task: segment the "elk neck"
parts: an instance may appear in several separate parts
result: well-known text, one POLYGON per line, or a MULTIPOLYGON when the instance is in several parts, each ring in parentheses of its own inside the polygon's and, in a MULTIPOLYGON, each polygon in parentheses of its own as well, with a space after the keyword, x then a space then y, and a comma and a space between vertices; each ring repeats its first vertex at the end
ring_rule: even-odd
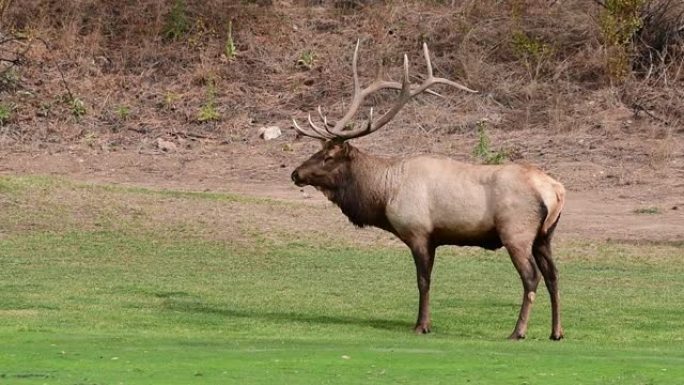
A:
POLYGON ((394 190, 396 168, 394 159, 381 157, 365 153, 353 147, 349 166, 345 174, 339 180, 339 184, 335 190, 323 191, 330 201, 336 204, 354 225, 361 227, 374 226, 390 231, 392 230, 385 213, 386 205, 394 190))

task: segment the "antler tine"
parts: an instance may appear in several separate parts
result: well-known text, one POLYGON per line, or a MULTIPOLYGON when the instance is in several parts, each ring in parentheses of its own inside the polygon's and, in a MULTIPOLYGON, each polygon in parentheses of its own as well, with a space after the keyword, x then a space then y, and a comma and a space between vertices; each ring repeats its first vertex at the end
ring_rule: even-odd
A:
POLYGON ((357 68, 358 51, 360 44, 360 39, 357 39, 357 41, 354 52, 353 56, 352 65, 353 71, 354 91, 355 96, 360 90, 360 85, 357 68))
MULTIPOLYGON (((352 101, 346 114, 336 123, 332 129, 327 131, 338 137, 348 139, 362 135, 368 134, 365 128, 359 131, 345 131, 346 126, 356 113, 365 98, 369 95, 382 89, 391 88, 396 88, 396 82, 392 82, 384 80, 379 77, 372 83, 362 90, 359 84, 357 67, 359 42, 357 42, 352 64, 354 83, 354 93, 352 101)), ((406 83, 408 83, 408 76, 406 76, 406 83)), ((411 90, 410 89, 410 84, 405 85, 411 90)), ((405 56, 406 65, 408 60, 405 56)), ((402 84, 401 89, 405 86, 402 84)))
MULTIPOLYGON (((374 122, 372 120, 373 109, 371 107, 368 124, 360 130, 341 132, 334 132, 339 137, 345 139, 351 139, 367 135, 379 129, 390 121, 412 97, 411 93, 409 77, 409 64, 407 55, 405 53, 404 58, 404 67, 401 92, 393 107, 378 119, 378 121, 374 122)), ((368 94, 382 88, 390 88, 391 82, 377 80, 373 84, 364 90, 368 94)))
POLYGON ((317 109, 319 116, 323 122, 325 131, 328 134, 332 137, 337 137, 335 136, 337 135, 330 131, 330 128, 335 126, 329 123, 328 124, 327 116, 325 116, 322 112, 321 106, 319 105, 317 109))
POLYGON ((295 131, 301 135, 310 137, 316 139, 321 139, 326 140, 330 138, 326 136, 322 136, 316 133, 307 130, 299 126, 299 125, 294 118, 292 120, 295 131))
POLYGON ((358 39, 355 48, 352 61, 352 65, 354 88, 352 101, 346 114, 338 121, 337 121, 332 130, 327 131, 336 136, 340 136, 340 132, 344 129, 346 125, 353 117, 357 111, 365 97, 370 93, 369 89, 372 85, 361 91, 357 67, 358 59, 358 52, 360 45, 360 39, 358 39))
POLYGON ((299 126, 299 125, 295 119, 293 117, 292 120, 293 126, 296 132, 301 135, 319 139, 317 136, 312 134, 306 130, 299 126))
POLYGON ((429 51, 427 44, 424 41, 423 46, 423 51, 427 67, 427 79, 418 87, 412 91, 412 96, 414 96, 425 91, 434 84, 446 84, 460 89, 469 92, 474 93, 478 93, 478 91, 468 88, 456 82, 443 78, 438 77, 434 77, 433 72, 429 51))
POLYGON ((336 135, 328 131, 327 119, 322 113, 320 105, 317 109, 319 114, 325 125, 323 129, 317 126, 313 121, 309 112, 307 119, 312 131, 300 127, 294 118, 292 119, 293 125, 296 131, 301 135, 308 136, 313 138, 326 140, 335 138, 336 135))
POLYGON ((309 113, 308 117, 308 121, 310 126, 313 130, 315 132, 322 137, 326 139, 331 139, 335 137, 332 133, 327 132, 327 127, 325 130, 320 128, 312 121, 311 114, 309 113))
POLYGON ((393 107, 382 116, 369 128, 368 133, 370 133, 378 129, 388 123, 412 97, 409 78, 409 64, 407 55, 405 53, 404 58, 404 68, 402 82, 402 88, 399 96, 393 107))
POLYGON ((365 95, 361 95, 360 85, 357 68, 358 56, 358 52, 360 44, 360 39, 358 39, 355 48, 352 61, 354 88, 354 99, 348 112, 335 126, 335 133, 328 128, 327 118, 323 115, 320 105, 318 108, 319 115, 324 123, 324 130, 314 124, 311 118, 311 113, 308 117, 308 121, 310 126, 313 131, 310 131, 299 126, 295 119, 292 119, 295 129, 299 134, 313 138, 326 140, 335 138, 339 136, 336 132, 343 128, 346 124, 354 115, 365 95))
POLYGON ((430 57, 428 48, 427 43, 423 42, 423 51, 426 63, 428 75, 428 79, 433 78, 433 70, 430 57))
POLYGON ((318 114, 320 118, 324 123, 324 127, 327 132, 330 125, 328 122, 327 117, 322 113, 322 109, 320 105, 319 105, 317 109, 318 114))

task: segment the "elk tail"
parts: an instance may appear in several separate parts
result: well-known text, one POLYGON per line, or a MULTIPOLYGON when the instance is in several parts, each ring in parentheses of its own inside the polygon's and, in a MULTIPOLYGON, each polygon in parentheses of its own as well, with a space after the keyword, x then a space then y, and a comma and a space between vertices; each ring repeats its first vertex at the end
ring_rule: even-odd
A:
POLYGON ((548 211, 547 215, 542 225, 541 230, 543 235, 547 235, 559 218, 565 202, 565 188, 559 183, 555 181, 551 182, 552 191, 546 191, 546 193, 542 193, 542 198, 548 211))

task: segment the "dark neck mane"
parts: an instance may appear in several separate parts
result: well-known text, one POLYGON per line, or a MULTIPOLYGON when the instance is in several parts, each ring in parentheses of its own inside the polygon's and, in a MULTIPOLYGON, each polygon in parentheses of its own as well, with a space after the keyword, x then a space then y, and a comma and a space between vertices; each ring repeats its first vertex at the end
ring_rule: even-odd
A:
POLYGON ((391 160, 370 155, 353 148, 354 154, 347 175, 341 176, 339 185, 335 189, 324 191, 329 200, 336 204, 352 223, 358 227, 373 226, 391 231, 390 227, 385 214, 386 203, 391 192, 390 173, 391 160))

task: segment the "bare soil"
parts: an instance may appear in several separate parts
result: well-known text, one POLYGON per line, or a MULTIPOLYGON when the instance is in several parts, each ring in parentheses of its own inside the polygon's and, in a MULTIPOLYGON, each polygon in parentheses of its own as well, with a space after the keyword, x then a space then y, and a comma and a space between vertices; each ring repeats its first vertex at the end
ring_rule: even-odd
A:
MULTIPOLYGON (((539 165, 564 183, 569 190, 567 204, 556 235, 562 240, 609 240, 639 243, 679 243, 684 241, 684 151, 681 140, 675 140, 664 164, 657 163, 649 149, 655 146, 646 139, 615 136, 585 138, 565 135, 545 135, 533 132, 496 132, 491 141, 502 144, 500 148, 514 150, 518 162, 529 162, 539 165)), ((14 148, 0 152, 0 174, 22 174, 55 175, 82 181, 198 191, 230 192, 296 202, 312 206, 312 215, 304 215, 313 229, 318 224, 326 227, 326 231, 349 233, 357 231, 320 193, 310 188, 299 189, 288 180, 292 169, 317 149, 318 144, 310 139, 295 140, 292 133, 286 132, 284 137, 268 142, 253 137, 241 143, 219 144, 208 141, 196 141, 189 147, 178 142, 178 150, 171 152, 156 150, 151 146, 109 152, 82 144, 14 148), (319 215, 339 217, 332 221, 319 215), (321 206, 329 209, 321 213, 321 206)), ((359 140, 357 145, 366 151, 390 155, 424 152, 447 154, 461 160, 474 161, 469 154, 476 138, 459 135, 430 134, 411 132, 409 128, 388 128, 384 134, 359 140)), ((262 218, 263 226, 268 226, 269 218, 262 218)))

